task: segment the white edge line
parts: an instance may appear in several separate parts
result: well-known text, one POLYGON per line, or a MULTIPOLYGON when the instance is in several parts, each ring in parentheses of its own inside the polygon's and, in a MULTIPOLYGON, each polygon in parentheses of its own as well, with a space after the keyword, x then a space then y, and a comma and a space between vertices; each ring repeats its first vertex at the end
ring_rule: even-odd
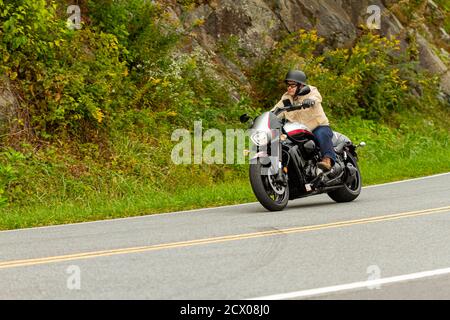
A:
MULTIPOLYGON (((232 205, 228 205, 216 207, 203 208, 187 210, 180 211, 166 212, 153 213, 145 215, 134 216, 130 217, 116 218, 100 220, 74 223, 61 224, 46 226, 34 227, 17 229, 9 230, 0 230, 0 233, 24 231, 50 228, 79 225, 98 223, 111 222, 126 220, 155 217, 165 216, 169 214, 174 214, 187 213, 197 211, 204 211, 209 210, 226 208, 244 206, 249 205, 258 204, 258 202, 252 202, 248 203, 238 204, 232 205)), ((446 175, 450 175, 450 171, 446 173, 443 173, 434 175, 416 178, 408 179, 392 182, 380 184, 366 186, 361 188, 363 189, 382 186, 401 183, 432 178, 446 175)))
POLYGON ((380 184, 371 185, 363 187, 361 188, 364 189, 375 187, 388 185, 397 184, 405 182, 409 182, 414 181, 427 179, 442 176, 449 175, 450 173, 450 172, 445 173, 437 174, 434 175, 416 178, 407 179, 398 181, 391 182, 380 184))
POLYGON ((450 273, 450 268, 445 268, 443 269, 439 269, 391 277, 374 280, 363 281, 340 285, 318 288, 299 291, 281 294, 270 295, 256 298, 246 299, 247 300, 278 300, 298 298, 304 298, 333 293, 363 288, 370 289, 375 289, 375 286, 418 279, 442 275, 450 273))
POLYGON ((168 212, 155 212, 150 214, 135 216, 99 220, 82 222, 70 223, 64 224, 60 224, 45 226, 33 227, 8 230, 0 230, 0 233, 22 231, 26 231, 30 230, 51 228, 69 226, 73 226, 89 224, 108 222, 113 222, 125 220, 137 219, 144 218, 157 217, 175 214, 186 213, 201 211, 211 210, 232 207, 243 206, 255 204, 259 202, 250 202, 252 203, 247 203, 221 206, 217 207, 211 207, 194 209, 178 211, 168 212))

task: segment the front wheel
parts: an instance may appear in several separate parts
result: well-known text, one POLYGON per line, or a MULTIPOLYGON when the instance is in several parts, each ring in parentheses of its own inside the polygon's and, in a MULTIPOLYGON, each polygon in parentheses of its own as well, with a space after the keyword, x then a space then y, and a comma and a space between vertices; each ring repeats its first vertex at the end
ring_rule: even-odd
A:
POLYGON ((264 173, 268 168, 263 166, 259 160, 254 164, 250 164, 249 174, 250 178, 250 182, 254 193, 259 202, 269 211, 279 211, 283 210, 286 206, 288 202, 289 198, 289 187, 287 182, 285 186, 281 184, 275 180, 275 175, 269 175, 264 173))
POLYGON ((352 155, 348 155, 349 161, 356 169, 355 177, 351 182, 345 183, 343 187, 338 189, 334 191, 328 192, 329 197, 337 202, 348 202, 352 201, 358 197, 361 191, 362 184, 362 180, 359 168, 356 160, 352 155))

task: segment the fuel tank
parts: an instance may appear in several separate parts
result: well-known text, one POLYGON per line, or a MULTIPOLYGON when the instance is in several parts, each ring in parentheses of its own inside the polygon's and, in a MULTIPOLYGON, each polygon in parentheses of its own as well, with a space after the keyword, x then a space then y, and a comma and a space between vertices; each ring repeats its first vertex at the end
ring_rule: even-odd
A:
POLYGON ((286 122, 283 128, 287 135, 293 140, 299 142, 301 142, 309 140, 314 139, 314 135, 308 128, 308 127, 300 123, 294 122, 286 122))

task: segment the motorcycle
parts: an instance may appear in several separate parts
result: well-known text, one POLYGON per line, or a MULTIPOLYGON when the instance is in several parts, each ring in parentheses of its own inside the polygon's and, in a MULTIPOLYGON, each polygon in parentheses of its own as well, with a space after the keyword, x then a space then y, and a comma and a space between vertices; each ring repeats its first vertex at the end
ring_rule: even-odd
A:
MULTIPOLYGON (((318 164, 322 158, 319 143, 312 132, 305 125, 276 117, 281 113, 311 107, 311 105, 292 105, 289 100, 285 100, 284 106, 272 111, 265 112, 251 121, 250 126, 250 138, 253 143, 253 155, 250 160, 249 176, 252 189, 259 202, 269 211, 279 211, 285 208, 289 200, 325 193, 336 202, 350 202, 357 198, 361 192, 362 182, 361 175, 358 165, 357 148, 365 145, 364 141, 355 146, 349 138, 338 132, 333 132, 333 144, 336 155, 336 161, 332 168, 326 172, 319 168, 318 164)), ((304 86, 297 95, 307 95, 310 91, 310 87, 304 86)), ((240 116, 241 123, 247 123, 251 118, 245 114, 240 116)))

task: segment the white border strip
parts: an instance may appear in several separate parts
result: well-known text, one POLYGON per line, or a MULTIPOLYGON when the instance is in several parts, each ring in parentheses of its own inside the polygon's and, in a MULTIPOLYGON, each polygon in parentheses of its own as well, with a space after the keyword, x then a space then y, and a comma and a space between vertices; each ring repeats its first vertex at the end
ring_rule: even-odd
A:
POLYGON ((407 281, 448 274, 450 273, 450 268, 446 268, 442 269, 439 269, 403 275, 373 280, 357 282, 346 284, 299 291, 281 294, 278 294, 248 299, 246 300, 278 300, 300 298, 304 298, 327 294, 363 288, 368 289, 385 284, 407 281))
MULTIPOLYGON (((195 212, 218 209, 235 207, 251 205, 260 203, 258 202, 251 202, 249 203, 239 204, 205 208, 169 212, 151 213, 151 214, 135 216, 119 218, 108 219, 92 221, 73 223, 52 225, 46 226, 34 227, 17 229, 9 230, 0 230, 0 233, 11 232, 24 231, 40 229, 52 228, 65 226, 69 226, 89 224, 97 223, 112 222, 127 220, 144 218, 153 217, 165 216, 169 214, 174 214, 195 212)), ((427 179, 446 175, 450 175, 450 171, 446 173, 443 173, 434 175, 416 178, 408 179, 392 182, 362 187, 364 189, 382 186, 401 183, 407 182, 427 179)))

